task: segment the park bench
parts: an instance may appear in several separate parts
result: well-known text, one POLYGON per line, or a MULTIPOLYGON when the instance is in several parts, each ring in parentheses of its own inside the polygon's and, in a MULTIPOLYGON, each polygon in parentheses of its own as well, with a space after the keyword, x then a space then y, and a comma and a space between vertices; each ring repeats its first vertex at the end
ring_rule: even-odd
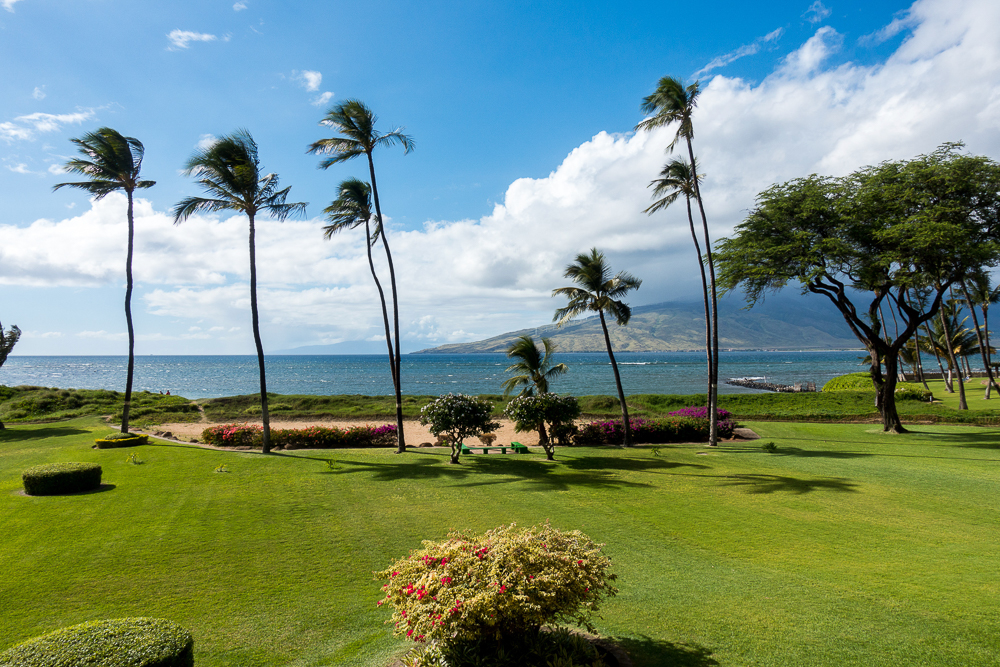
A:
POLYGON ((463 443, 461 446, 461 454, 472 454, 477 453, 473 450, 481 450, 483 454, 488 454, 489 450, 499 450, 502 454, 506 454, 508 449, 512 449, 514 453, 523 454, 529 453, 528 448, 519 442, 512 442, 511 445, 479 446, 468 446, 463 443))

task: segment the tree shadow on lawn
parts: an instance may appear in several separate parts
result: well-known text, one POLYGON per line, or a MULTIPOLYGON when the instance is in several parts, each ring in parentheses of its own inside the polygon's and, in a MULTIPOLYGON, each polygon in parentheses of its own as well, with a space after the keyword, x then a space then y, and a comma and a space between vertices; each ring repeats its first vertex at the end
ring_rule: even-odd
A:
MULTIPOLYGON (((807 458, 813 457, 839 459, 849 459, 875 456, 871 453, 858 452, 812 450, 805 450, 797 447, 779 446, 772 452, 765 451, 759 446, 752 446, 727 447, 724 451, 735 453, 767 454, 769 456, 793 456, 807 458)), ((805 438, 794 438, 799 441, 805 438)), ((822 440, 822 442, 834 442, 832 441, 822 440)))
POLYGON ((753 494, 769 494, 781 491, 790 492, 799 495, 819 490, 834 491, 853 493, 858 493, 856 484, 841 478, 803 479, 786 476, 762 474, 739 474, 726 476, 720 484, 727 486, 741 486, 746 487, 747 492, 753 494))
POLYGON ((37 439, 60 437, 88 434, 90 430, 68 427, 53 427, 25 430, 8 427, 0 431, 0 442, 13 442, 37 439))
MULTIPOLYGON (((539 460, 528 460, 490 456, 462 457, 463 463, 452 465, 446 462, 448 454, 420 453, 429 457, 422 460, 397 463, 338 461, 342 469, 325 471, 318 474, 338 475, 365 472, 371 474, 373 480, 389 482, 404 480, 441 480, 454 482, 458 486, 483 486, 519 482, 533 484, 539 491, 568 490, 574 487, 608 488, 647 488, 649 484, 619 479, 615 473, 614 459, 604 459, 597 457, 551 462, 539 460)), ((640 460, 635 468, 616 468, 637 470, 666 469, 688 464, 677 464, 666 461, 640 460)), ((698 469, 707 466, 690 466, 698 469)))
POLYGON ((1000 430, 993 429, 975 432, 947 433, 928 431, 922 431, 910 429, 908 433, 933 441, 941 441, 943 446, 955 446, 966 448, 1000 450, 1000 430))
POLYGON ((626 651, 635 667, 716 667, 721 664, 713 658, 713 651, 702 646, 656 639, 643 635, 636 637, 614 637, 614 643, 626 651))

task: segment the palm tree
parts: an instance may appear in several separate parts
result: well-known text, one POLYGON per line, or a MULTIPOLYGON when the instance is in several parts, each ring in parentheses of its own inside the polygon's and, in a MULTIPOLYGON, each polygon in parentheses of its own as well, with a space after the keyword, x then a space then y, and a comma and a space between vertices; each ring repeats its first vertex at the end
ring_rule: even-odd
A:
MULTIPOLYGON (((375 205, 376 235, 381 237, 388 263, 393 304, 393 321, 394 349, 390 349, 390 364, 396 399, 397 437, 397 453, 405 452, 402 411, 400 342, 398 296, 393 262, 387 238, 385 234, 372 152, 378 147, 401 144, 406 154, 414 148, 414 140, 402 132, 403 128, 396 128, 386 133, 381 133, 374 128, 377 118, 370 108, 359 100, 349 99, 332 107, 320 123, 335 130, 339 136, 319 140, 310 145, 308 153, 328 156, 319 163, 322 169, 365 155, 368 162, 372 195, 375 205)), ((385 313, 385 301, 382 295, 382 306, 385 313)))
POLYGON ((292 215, 305 213, 306 203, 285 203, 291 187, 279 190, 277 173, 262 174, 257 145, 247 130, 240 129, 231 134, 224 136, 209 147, 193 154, 186 164, 184 174, 195 178, 210 197, 186 197, 174 207, 174 223, 178 224, 197 212, 238 211, 247 215, 249 224, 250 291, 253 333, 257 352, 263 429, 263 453, 270 452, 270 430, 263 349, 260 336, 256 281, 255 238, 255 219, 259 212, 281 221, 292 215))
MULTIPOLYGON (((385 333, 390 359, 394 358, 384 292, 375 269, 372 254, 372 248, 382 234, 381 226, 377 226, 373 236, 371 228, 371 221, 373 217, 371 209, 371 188, 369 184, 353 177, 340 183, 338 198, 324 210, 331 224, 324 226, 324 235, 327 240, 335 234, 346 229, 353 229, 364 223, 366 236, 366 252, 371 273, 379 294, 382 310, 385 333)), ((392 372, 395 378, 395 367, 392 372)))
MULTIPOLYGON (((979 272, 962 282, 959 290, 963 297, 972 317, 987 378, 987 387, 983 399, 991 399, 991 389, 997 384, 992 370, 988 338, 987 319, 988 305, 1000 301, 1000 287, 990 290, 989 277, 985 272, 979 272), (983 327, 980 327, 974 306, 978 303, 982 309, 984 320, 983 327)), ((999 392, 1000 386, 997 386, 999 392)))
POLYGON ((567 266, 563 276, 571 279, 578 285, 554 289, 552 295, 566 296, 569 300, 568 305, 556 310, 553 320, 557 322, 557 326, 562 326, 575 317, 588 312, 596 312, 600 319, 610 360, 612 366, 621 407, 625 434, 624 446, 632 446, 632 436, 627 407, 617 364, 613 352, 605 316, 605 312, 614 317, 620 327, 626 325, 631 317, 631 308, 621 300, 629 291, 640 288, 641 280, 625 272, 620 272, 613 277, 603 254, 593 247, 590 252, 577 255, 575 262, 567 266))
POLYGON ((684 194, 690 229, 698 260, 702 284, 706 327, 706 347, 708 370, 708 386, 706 396, 710 398, 712 389, 711 382, 713 367, 713 359, 711 315, 709 288, 703 257, 695 228, 691 202, 696 196, 694 172, 688 162, 676 157, 664 167, 659 178, 652 181, 650 185, 653 189, 653 197, 660 197, 644 211, 651 215, 659 210, 664 210, 676 201, 680 195, 684 194))
POLYGON ((133 288, 132 264, 134 239, 133 193, 137 189, 146 189, 156 184, 152 181, 139 179, 144 152, 143 144, 135 138, 123 136, 114 129, 103 127, 80 138, 71 139, 84 157, 71 159, 65 165, 66 171, 83 175, 88 181, 59 183, 54 186, 54 191, 66 186, 82 189, 93 195, 96 201, 115 191, 124 191, 127 198, 127 216, 128 232, 126 266, 126 294, 124 303, 129 343, 126 382, 121 428, 121 433, 128 433, 131 397, 134 371, 134 333, 131 310, 131 299, 133 288))
MULTIPOLYGON (((651 115, 636 126, 637 131, 678 124, 678 128, 674 139, 668 147, 668 151, 672 152, 678 141, 684 139, 687 147, 691 173, 696 173, 696 161, 693 149, 693 115, 700 89, 697 81, 687 87, 678 79, 667 76, 661 78, 654 93, 644 98, 641 108, 643 112, 651 115)), ((693 192, 698 205, 702 222, 705 247, 705 260, 709 267, 710 293, 706 298, 711 300, 711 322, 706 322, 706 327, 710 328, 711 344, 711 355, 708 384, 709 388, 708 404, 710 429, 709 436, 709 446, 716 446, 718 441, 717 427, 718 359, 718 323, 716 278, 710 236, 698 178, 693 178, 693 192)))
MULTIPOLYGON (((21 330, 15 325, 11 326, 5 333, 2 323, 0 323, 0 367, 2 367, 11 351, 20 338, 21 330)), ((3 430, 5 427, 2 421, 0 421, 0 430, 3 430)))
POLYGON ((533 338, 529 334, 520 337, 508 347, 506 353, 507 357, 518 360, 505 369, 506 373, 517 373, 503 382, 505 399, 519 387, 523 387, 518 395, 525 396, 548 393, 550 380, 559 375, 566 373, 568 369, 565 363, 552 364, 551 358, 556 348, 550 338, 542 338, 542 351, 538 348, 533 338))

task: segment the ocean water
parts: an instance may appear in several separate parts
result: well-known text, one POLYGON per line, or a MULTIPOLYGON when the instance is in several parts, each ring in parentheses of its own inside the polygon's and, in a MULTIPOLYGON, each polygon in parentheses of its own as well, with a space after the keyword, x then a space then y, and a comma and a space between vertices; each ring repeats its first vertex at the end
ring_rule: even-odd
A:
MULTIPOLYGON (((337 394, 388 395, 394 393, 386 355, 290 355, 265 357, 268 391, 284 394, 332 395, 337 394)), ((259 391, 256 356, 205 356, 142 356, 135 359, 134 391, 169 392, 192 399, 247 394, 259 391)), ((754 377, 780 384, 814 381, 818 388, 835 375, 866 370, 860 365, 861 351, 784 352, 742 351, 720 353, 720 393, 759 393, 754 390, 723 384, 726 378, 754 377)), ((438 395, 446 393, 500 394, 509 361, 503 354, 414 354, 401 357, 404 395, 438 395)), ((124 390, 127 357, 123 356, 10 356, 0 370, 0 384, 9 386, 24 385, 86 389, 124 390)), ((672 353, 617 353, 624 393, 692 394, 706 391, 706 362, 704 353, 680 352, 672 353)), ((576 395, 616 394, 613 373, 606 353, 561 353, 555 359, 568 365, 569 371, 552 382, 551 391, 576 395)))

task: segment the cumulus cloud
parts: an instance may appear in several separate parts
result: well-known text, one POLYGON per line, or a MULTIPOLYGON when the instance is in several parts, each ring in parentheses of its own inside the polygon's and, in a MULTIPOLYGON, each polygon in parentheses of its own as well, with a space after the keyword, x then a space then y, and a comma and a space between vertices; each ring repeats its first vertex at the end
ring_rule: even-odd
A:
POLYGON ((327 104, 334 95, 334 92, 326 91, 314 99, 312 103, 315 106, 321 106, 327 104))
POLYGON ((21 0, 0 0, 0 5, 9 12, 14 13, 14 4, 21 0))
POLYGON ((46 94, 44 90, 44 86, 39 87, 35 87, 32 94, 32 97, 37 100, 41 100, 45 98, 46 94))
MULTIPOLYGON (((306 70, 301 71, 293 71, 292 78, 305 88, 309 92, 315 92, 319 91, 322 81, 322 73, 318 71, 306 70)), ((328 91, 322 93, 313 99, 312 104, 316 106, 326 105, 335 93, 328 91)))
POLYGON ((93 109, 89 109, 67 114, 52 114, 39 112, 16 117, 11 121, 0 122, 0 138, 10 143, 16 140, 33 140, 38 134, 58 131, 63 126, 69 124, 79 124, 94 117, 93 109))
POLYGON ((817 0, 811 4, 803 16, 807 21, 814 24, 820 22, 831 15, 832 10, 826 7, 820 0, 817 0))
POLYGON ((218 138, 211 134, 203 134, 199 136, 199 140, 195 146, 200 150, 207 150, 218 142, 218 138))
POLYGON ((245 10, 247 8, 247 4, 244 2, 236 2, 233 6, 233 10, 237 12, 245 10))
POLYGON ((176 29, 167 34, 167 36, 171 43, 167 50, 175 51, 189 48, 190 42, 203 42, 216 41, 218 37, 212 34, 200 33, 176 29))
POLYGON ((758 53, 767 44, 776 42, 784 33, 784 29, 780 27, 765 35, 754 40, 752 43, 744 45, 731 52, 715 58, 702 68, 693 74, 693 78, 697 78, 709 72, 714 69, 727 65, 741 58, 758 53))
MULTIPOLYGON (((717 74, 703 89, 695 115, 695 149, 706 177, 703 190, 713 237, 727 236, 753 206, 755 195, 773 183, 812 173, 840 175, 884 159, 915 157, 946 141, 965 140, 971 152, 1000 158, 1000 45, 991 28, 1000 24, 1000 6, 991 1, 948 4, 935 0, 919 0, 906 15, 908 35, 885 63, 826 65, 841 36, 823 26, 758 84, 717 74)), ((595 246, 606 252, 612 268, 628 270, 645 281, 633 298, 635 304, 696 297, 699 281, 683 203, 650 217, 642 211, 651 201, 647 185, 663 165, 672 128, 637 134, 599 133, 575 149, 545 177, 514 180, 492 212, 478 219, 427 222, 414 230, 387 224, 399 284, 403 341, 424 346, 483 337, 545 323, 560 304, 550 297, 551 290, 566 283, 561 272, 576 254, 595 246)), ((257 244, 262 325, 272 345, 288 347, 325 341, 379 339, 383 327, 360 233, 344 233, 327 242, 320 241, 321 220, 260 223, 257 244)), ((169 215, 138 199, 135 271, 145 312, 202 328, 198 333, 247 343, 249 299, 245 216, 196 216, 175 228, 169 215)), ((121 285, 125 247, 123 196, 111 195, 77 216, 59 221, 40 220, 26 227, 0 226, 0 283, 23 285, 121 285)), ((384 254, 377 247, 377 267, 388 288, 384 254)))

